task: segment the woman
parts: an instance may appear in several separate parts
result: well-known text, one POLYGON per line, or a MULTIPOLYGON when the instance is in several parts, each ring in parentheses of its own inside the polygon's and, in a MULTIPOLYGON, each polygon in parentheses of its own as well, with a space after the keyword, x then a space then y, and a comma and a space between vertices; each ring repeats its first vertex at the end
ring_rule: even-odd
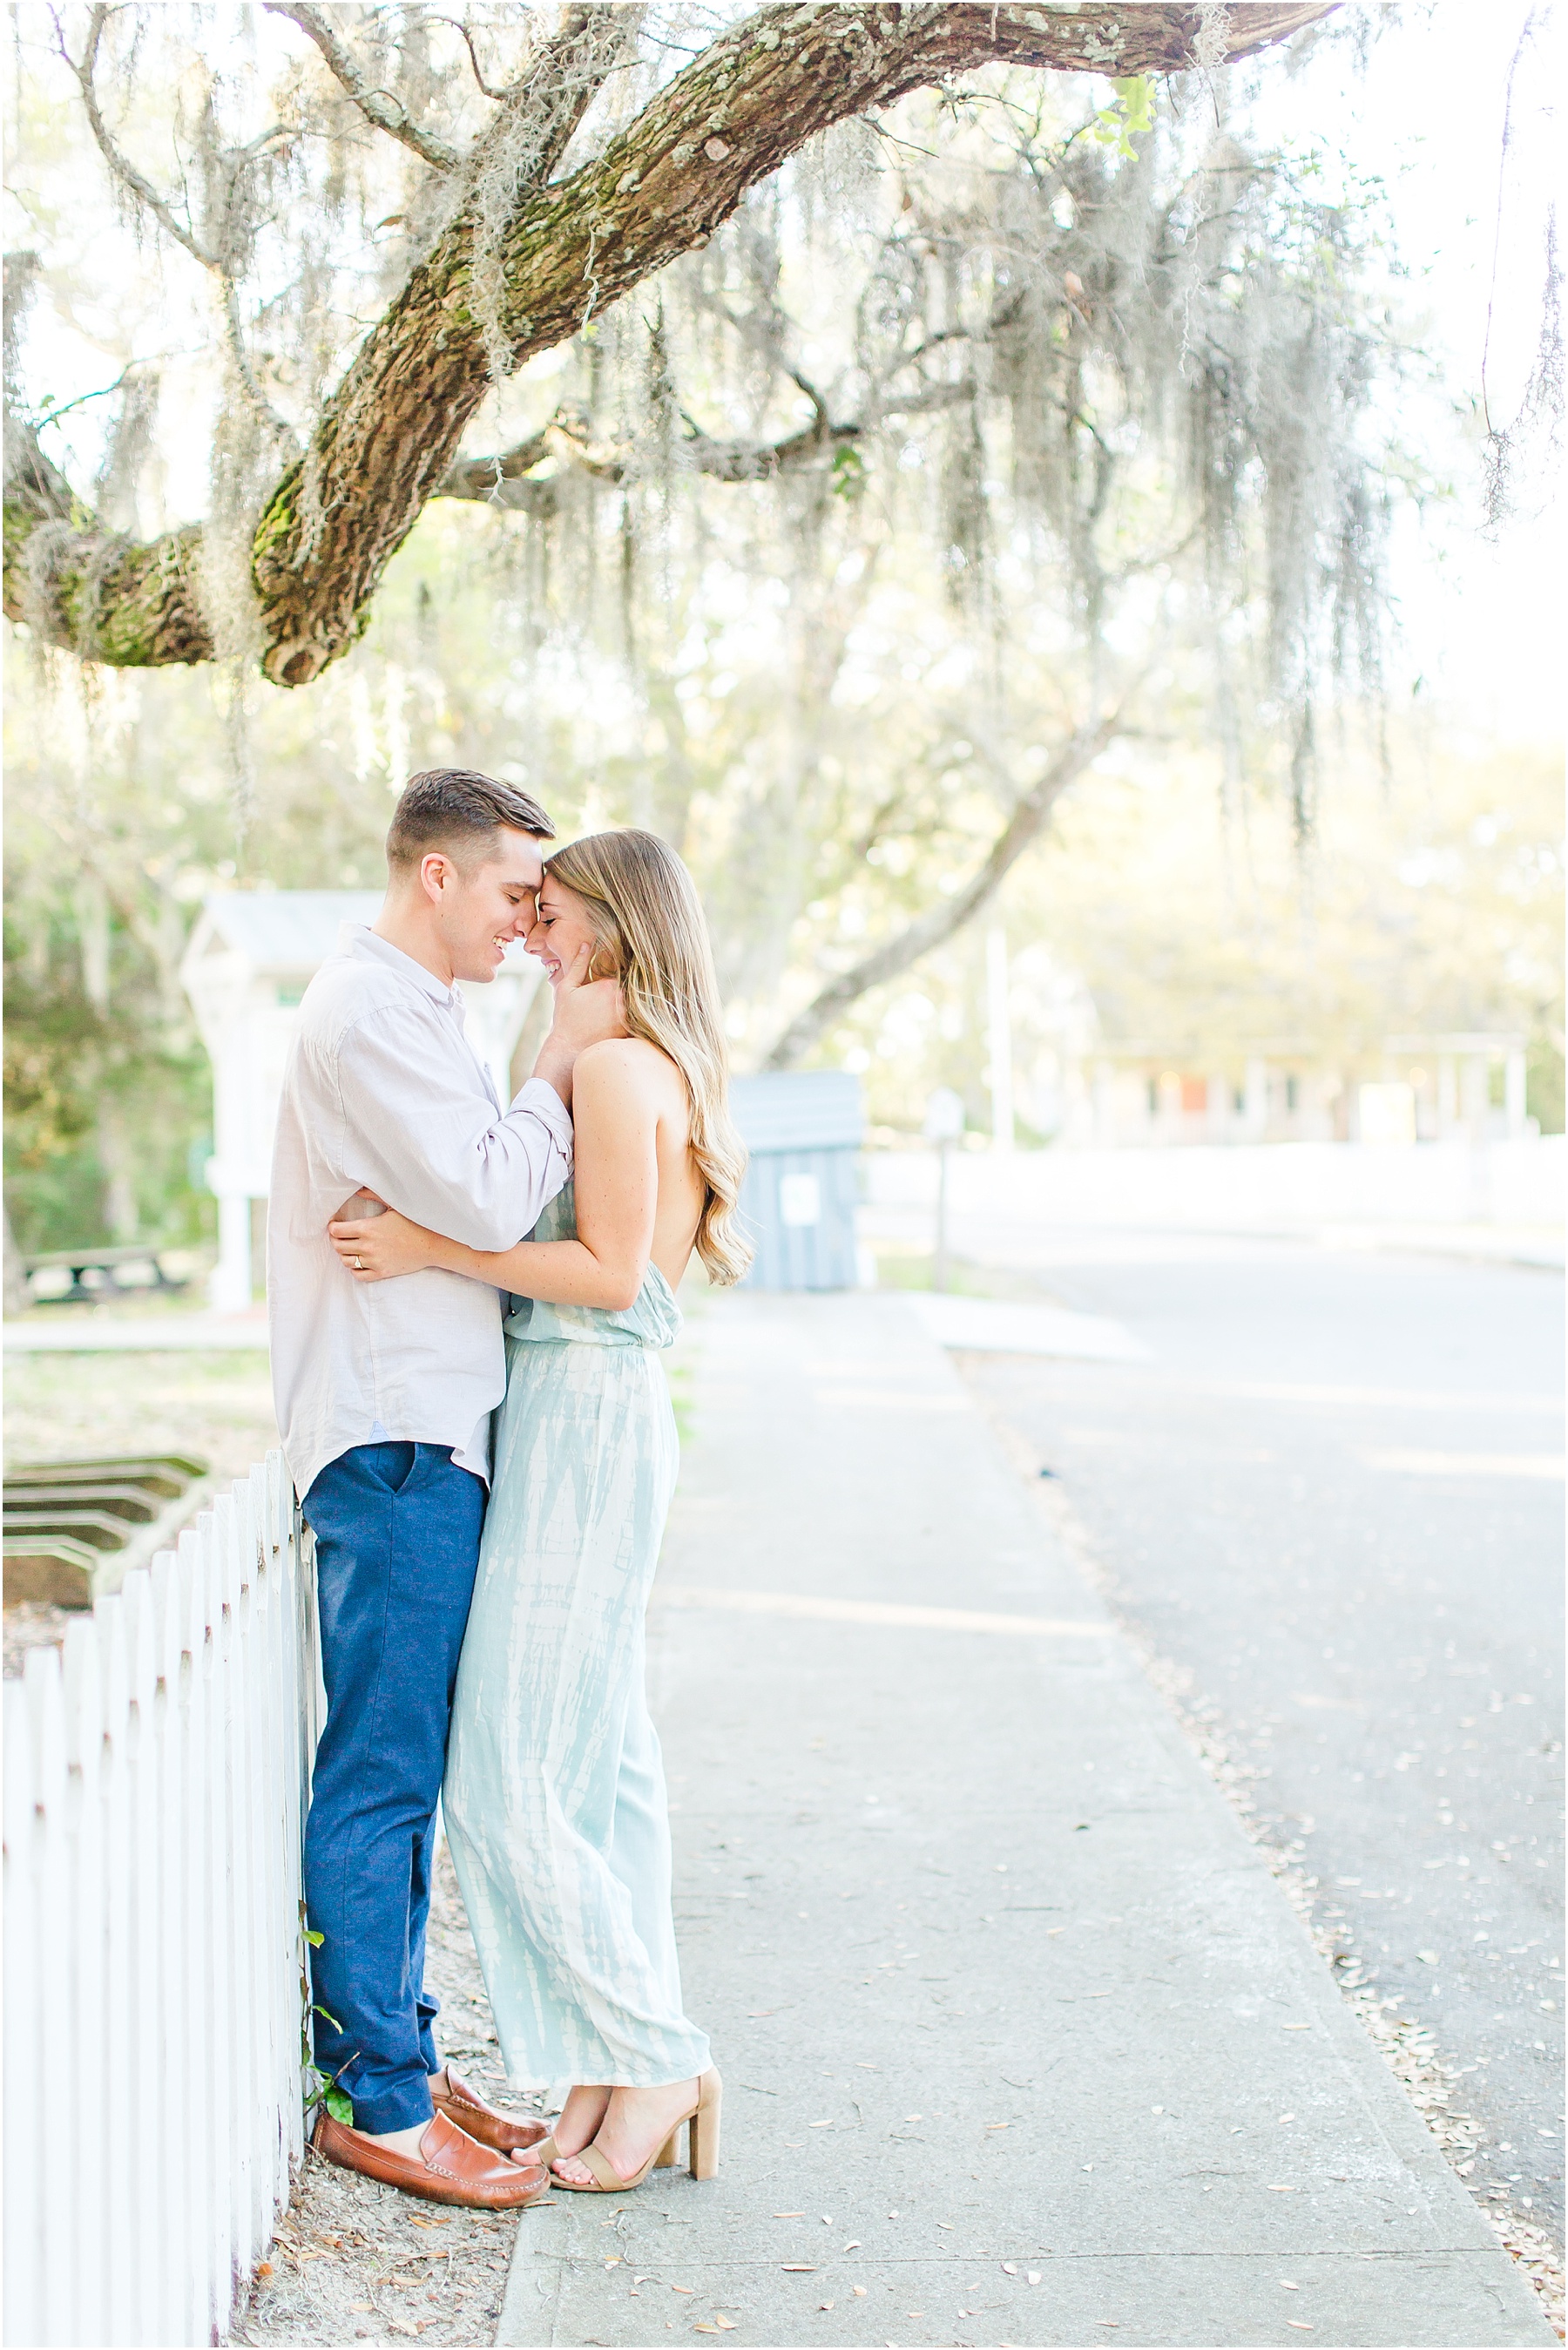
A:
POLYGON ((624 2192, 674 2154, 685 2121, 692 2175, 710 2178, 717 2168, 720 2086, 704 2034, 683 2016, 670 1903, 670 1854, 665 1783, 644 1689, 644 1617, 679 1458, 672 1415, 657 1354, 680 1327, 674 1294, 694 1248, 715 1283, 737 1281, 751 1258, 735 1214, 745 1155, 728 1118, 724 1046, 704 918, 685 867, 655 835, 629 830, 592 836, 550 856, 528 944, 556 982, 585 944, 593 950, 588 976, 619 979, 628 1035, 582 1054, 573 1076, 576 1175, 524 1243, 502 1253, 477 1253, 390 1213, 331 1227, 339 1253, 367 1281, 439 1265, 511 1293, 507 1394, 496 1419, 494 1477, 458 1681, 443 1794, 446 1825, 511 2081, 519 2087, 573 2081, 553 2137, 525 2158, 549 2161, 556 2184, 582 2191, 624 2192))

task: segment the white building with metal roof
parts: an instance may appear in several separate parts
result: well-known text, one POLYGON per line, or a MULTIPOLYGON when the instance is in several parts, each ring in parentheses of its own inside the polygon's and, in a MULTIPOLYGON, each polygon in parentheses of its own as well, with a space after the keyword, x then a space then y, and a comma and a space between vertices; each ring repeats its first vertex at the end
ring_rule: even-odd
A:
MULTIPOLYGON (((213 1148, 206 1179, 219 1203, 219 1258, 212 1281, 212 1303, 222 1311, 242 1311, 252 1303, 254 1203, 267 1200, 275 1129, 285 1064, 306 985, 337 947, 343 923, 370 923, 383 903, 380 891, 257 889, 209 894, 182 960, 182 977, 213 1070, 213 1148)), ((517 945, 493 983, 460 982, 469 1035, 493 1077, 500 1102, 510 1100, 510 1061, 544 969, 517 945)))

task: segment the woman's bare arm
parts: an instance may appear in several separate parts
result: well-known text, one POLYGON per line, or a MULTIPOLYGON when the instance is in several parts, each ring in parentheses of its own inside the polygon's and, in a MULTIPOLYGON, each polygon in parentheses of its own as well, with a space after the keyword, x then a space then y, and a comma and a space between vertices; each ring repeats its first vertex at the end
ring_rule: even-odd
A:
POLYGON ((375 1281, 433 1266, 543 1301, 621 1310, 634 1303, 647 1273, 658 1201, 657 1137, 661 1094, 651 1048, 634 1040, 610 1040, 580 1054, 573 1075, 577 1239, 553 1243, 523 1243, 505 1252, 481 1252, 422 1229, 392 1211, 371 1219, 336 1221, 328 1227, 332 1242, 356 1280, 375 1281))

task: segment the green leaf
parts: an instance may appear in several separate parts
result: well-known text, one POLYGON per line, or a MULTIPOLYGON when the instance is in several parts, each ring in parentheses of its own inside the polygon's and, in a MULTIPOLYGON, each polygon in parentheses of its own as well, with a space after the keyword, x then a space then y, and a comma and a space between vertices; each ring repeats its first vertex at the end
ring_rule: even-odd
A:
POLYGON ((318 1948, 324 1944, 325 1937, 322 1932, 306 1928, 305 1932, 305 1939, 312 1947, 318 1948))
POLYGON ((1096 117, 1093 137, 1101 144, 1114 147, 1117 152, 1134 161, 1137 155, 1131 134, 1149 132, 1153 128, 1153 83, 1148 76, 1116 77, 1112 84, 1117 95, 1113 105, 1100 110, 1096 117))
POLYGON ((1114 85, 1120 103, 1127 130, 1130 132, 1148 131, 1154 128, 1152 78, 1146 75, 1115 78, 1114 85))
POLYGON ((332 2117, 347 2126, 353 2126, 353 2110, 350 2099, 344 2092, 335 2086, 327 2091, 325 2100, 327 2110, 332 2117))
POLYGON ((844 445, 836 451, 833 461, 831 487, 834 494, 849 501, 856 499, 865 486, 868 476, 864 460, 853 446, 844 445))

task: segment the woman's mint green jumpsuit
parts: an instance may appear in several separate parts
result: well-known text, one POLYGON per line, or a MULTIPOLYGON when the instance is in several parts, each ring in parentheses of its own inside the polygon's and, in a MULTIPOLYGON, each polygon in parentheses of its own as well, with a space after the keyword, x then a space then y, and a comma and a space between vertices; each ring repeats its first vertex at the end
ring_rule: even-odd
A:
MULTIPOLYGON (((524 1301, 507 1322, 508 1388, 496 1421, 494 1475, 458 1679, 443 1793, 446 1826, 511 2084, 531 2089, 570 2082, 649 2086, 699 2075, 710 2063, 708 2038, 683 2015, 672 1916, 670 1844, 663 1767, 645 1691, 645 1614, 679 1461, 675 1426, 659 1352, 673 1342, 681 1320, 667 1281, 651 1263, 634 1305, 623 1312, 524 1301)), ((546 1210, 532 1237, 542 1242, 576 1236, 571 1185, 546 1210)))

